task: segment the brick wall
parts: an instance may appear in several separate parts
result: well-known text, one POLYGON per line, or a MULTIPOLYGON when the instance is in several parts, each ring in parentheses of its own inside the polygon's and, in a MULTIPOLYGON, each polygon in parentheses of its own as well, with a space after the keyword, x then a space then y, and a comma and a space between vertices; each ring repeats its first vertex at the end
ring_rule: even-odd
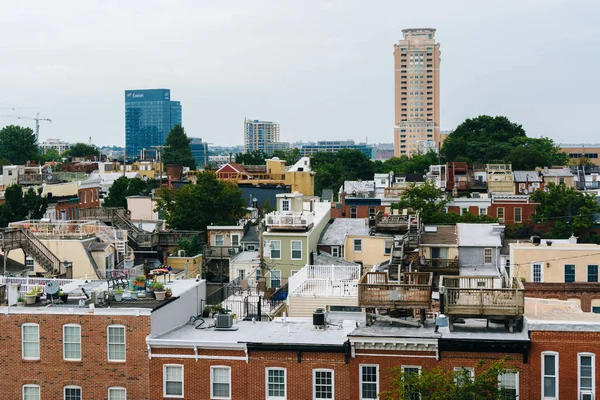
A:
POLYGON ((82 386, 82 399, 106 399, 109 386, 126 387, 127 397, 133 399, 148 399, 148 360, 145 340, 150 331, 150 316, 116 316, 53 314, 5 314, 0 317, 0 362, 3 367, 0 371, 0 384, 3 399, 22 399, 22 384, 36 384, 41 386, 41 399, 62 399, 64 386, 71 385, 82 386), (126 362, 108 362, 107 357, 107 326, 120 323, 126 327, 126 362), (40 360, 22 360, 21 327, 23 323, 39 323, 40 343, 40 360), (63 325, 68 323, 81 325, 81 361, 63 361, 63 325))

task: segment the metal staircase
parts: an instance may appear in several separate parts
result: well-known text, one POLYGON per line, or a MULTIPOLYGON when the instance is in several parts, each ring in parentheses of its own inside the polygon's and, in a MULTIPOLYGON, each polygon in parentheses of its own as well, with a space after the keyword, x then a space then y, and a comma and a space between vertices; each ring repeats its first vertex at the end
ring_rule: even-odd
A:
POLYGON ((7 229, 0 232, 0 247, 5 255, 10 251, 16 249, 22 249, 25 254, 34 259, 49 275, 61 275, 61 261, 40 241, 27 229, 7 229))

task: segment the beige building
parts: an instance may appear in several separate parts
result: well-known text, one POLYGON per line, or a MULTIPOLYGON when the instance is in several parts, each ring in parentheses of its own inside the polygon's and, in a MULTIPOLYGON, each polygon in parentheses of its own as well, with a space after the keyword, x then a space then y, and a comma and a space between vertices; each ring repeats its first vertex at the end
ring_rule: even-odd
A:
POLYGON ((389 260, 393 242, 393 238, 389 236, 353 235, 351 234, 347 236, 343 251, 345 260, 360 264, 367 267, 389 260))
POLYGON ((394 139, 394 153, 396 157, 426 152, 430 149, 438 149, 440 141, 440 81, 439 77, 440 55, 440 45, 435 40, 435 29, 428 28, 402 29, 403 39, 394 45, 395 90, 394 95, 395 102, 394 139))
POLYGON ((600 144, 559 144, 559 151, 567 154, 570 160, 570 164, 579 164, 583 159, 595 165, 600 166, 600 160, 599 156, 600 152, 600 144))

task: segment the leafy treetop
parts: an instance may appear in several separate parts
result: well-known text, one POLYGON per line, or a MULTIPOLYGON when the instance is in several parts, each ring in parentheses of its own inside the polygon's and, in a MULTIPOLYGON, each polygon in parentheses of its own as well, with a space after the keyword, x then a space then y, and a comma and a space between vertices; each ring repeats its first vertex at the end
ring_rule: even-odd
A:
POLYGON ((150 180, 146 181, 139 178, 129 178, 122 176, 115 180, 111 186, 107 197, 103 203, 103 207, 114 207, 127 208, 127 202, 126 197, 139 195, 142 196, 147 196, 151 194, 152 190, 159 186, 157 180, 150 180))
POLYGON ((68 157, 99 157, 99 149, 95 146, 84 143, 76 143, 72 145, 71 144, 70 148, 63 153, 63 156, 68 157))
POLYGON ((7 160, 14 165, 22 165, 31 160, 39 160, 40 157, 34 133, 32 129, 14 125, 10 125, 0 129, 0 160, 7 160))
POLYGON ((196 170, 196 161, 192 154, 190 145, 191 139, 187 136, 183 127, 179 125, 175 125, 171 130, 165 141, 165 146, 169 146, 163 150, 162 159, 165 166, 169 164, 177 164, 183 167, 188 167, 192 170, 196 170))
POLYGON ((10 185, 5 192, 5 198, 6 202, 0 206, 0 227, 7 227, 10 222, 20 221, 27 219, 41 219, 44 215, 47 209, 48 201, 46 196, 42 196, 43 188, 38 188, 36 192, 31 186, 25 193, 20 185, 10 185))

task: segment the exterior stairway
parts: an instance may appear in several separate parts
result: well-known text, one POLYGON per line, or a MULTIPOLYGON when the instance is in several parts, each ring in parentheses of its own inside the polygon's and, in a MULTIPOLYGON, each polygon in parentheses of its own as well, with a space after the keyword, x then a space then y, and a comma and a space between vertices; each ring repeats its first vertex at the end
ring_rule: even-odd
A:
POLYGON ((20 248, 30 257, 34 259, 49 275, 62 275, 61 266, 61 261, 40 241, 27 229, 7 229, 0 232, 0 247, 5 254, 11 250, 20 248))

